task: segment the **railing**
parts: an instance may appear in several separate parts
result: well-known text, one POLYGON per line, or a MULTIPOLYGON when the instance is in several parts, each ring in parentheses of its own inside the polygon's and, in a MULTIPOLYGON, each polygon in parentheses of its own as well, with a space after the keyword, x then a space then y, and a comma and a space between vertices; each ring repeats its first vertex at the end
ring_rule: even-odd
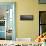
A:
POLYGON ((45 43, 46 45, 46 42, 21 42, 9 41, 5 40, 7 41, 3 40, 5 41, 1 40, 0 41, 0 46, 42 46, 46 46, 45 43))

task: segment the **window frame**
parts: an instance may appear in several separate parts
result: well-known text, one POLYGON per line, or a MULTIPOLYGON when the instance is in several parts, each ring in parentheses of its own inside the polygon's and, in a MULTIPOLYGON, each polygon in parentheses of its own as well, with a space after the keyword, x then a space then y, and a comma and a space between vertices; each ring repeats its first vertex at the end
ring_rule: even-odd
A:
POLYGON ((40 30, 40 26, 45 25, 46 25, 46 24, 40 24, 40 15, 42 12, 46 12, 46 11, 39 11, 39 37, 41 33, 42 34, 40 30))

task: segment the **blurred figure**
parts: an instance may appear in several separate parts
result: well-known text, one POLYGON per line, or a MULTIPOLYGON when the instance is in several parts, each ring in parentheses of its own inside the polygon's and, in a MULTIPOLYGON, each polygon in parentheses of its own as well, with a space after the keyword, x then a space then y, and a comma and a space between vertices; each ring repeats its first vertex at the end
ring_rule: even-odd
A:
POLYGON ((42 38, 45 38, 43 37, 45 36, 41 35, 37 37, 35 41, 38 42, 42 42, 42 38))
POLYGON ((37 37, 35 41, 36 42, 46 42, 46 32, 44 32, 44 33, 37 37))

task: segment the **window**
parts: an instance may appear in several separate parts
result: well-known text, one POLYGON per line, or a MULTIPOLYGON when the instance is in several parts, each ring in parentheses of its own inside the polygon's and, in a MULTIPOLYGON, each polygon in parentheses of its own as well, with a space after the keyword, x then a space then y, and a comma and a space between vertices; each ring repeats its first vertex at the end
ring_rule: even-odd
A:
POLYGON ((39 3, 42 4, 46 4, 46 0, 39 0, 39 3))
POLYGON ((39 14, 39 35, 45 32, 46 32, 46 11, 40 11, 39 14))
POLYGON ((10 2, 12 3, 8 2, 10 3, 6 2, 2 2, 4 3, 0 3, 0 40, 15 40, 15 3, 14 3, 10 2))

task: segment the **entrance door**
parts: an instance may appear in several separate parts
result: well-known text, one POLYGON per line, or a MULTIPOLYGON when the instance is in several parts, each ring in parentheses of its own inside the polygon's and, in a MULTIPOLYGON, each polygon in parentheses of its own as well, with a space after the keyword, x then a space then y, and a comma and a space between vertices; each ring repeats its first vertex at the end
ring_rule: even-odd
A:
POLYGON ((4 3, 0 3, 0 35, 1 36, 0 40, 5 40, 3 39, 8 40, 15 40, 15 3, 12 3, 8 2, 10 3, 6 2, 2 2, 4 3), (1 23, 3 20, 5 22, 1 23), (3 27, 1 24, 4 24, 3 27))

